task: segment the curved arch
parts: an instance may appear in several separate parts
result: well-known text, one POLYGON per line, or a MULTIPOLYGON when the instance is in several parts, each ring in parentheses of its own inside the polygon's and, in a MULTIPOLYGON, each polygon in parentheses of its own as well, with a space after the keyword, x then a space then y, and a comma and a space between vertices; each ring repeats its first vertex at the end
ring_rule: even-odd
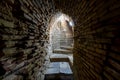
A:
MULTIPOLYGON (((51 45, 54 45, 55 40, 57 44, 54 48, 60 48, 60 44, 57 43, 61 43, 56 41, 59 39, 60 38, 66 40, 66 38, 73 38, 73 33, 74 23, 72 19, 72 18, 65 14, 61 12, 58 12, 56 13, 51 17, 50 22, 48 26, 49 32, 49 40, 50 44, 52 47, 53 49, 53 46, 51 45)), ((66 42, 67 44, 67 41, 66 42)))

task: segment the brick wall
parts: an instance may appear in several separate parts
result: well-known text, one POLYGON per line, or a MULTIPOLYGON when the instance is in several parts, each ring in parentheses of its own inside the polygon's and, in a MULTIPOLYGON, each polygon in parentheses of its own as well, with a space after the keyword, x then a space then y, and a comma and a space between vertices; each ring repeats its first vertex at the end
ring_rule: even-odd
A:
POLYGON ((48 43, 48 40, 46 32, 46 28, 50 17, 54 11, 54 9, 53 2, 49 0, 43 1, 45 0, 3 0, 1 1, 0 2, 0 78, 6 80, 40 80, 42 79, 41 76, 45 67, 43 64, 46 64, 47 62, 45 57, 47 53, 45 48, 47 47, 44 44, 48 43))
POLYGON ((118 0, 66 0, 62 1, 58 0, 55 0, 56 5, 56 9, 57 8, 61 10, 65 13, 71 16, 75 22, 74 41, 74 68, 75 80, 119 80, 120 78, 120 1, 118 0))
POLYGON ((74 80, 119 80, 120 78, 120 26, 119 28, 120 24, 120 1, 114 0, 108 0, 110 1, 104 0, 94 0, 92 1, 82 0, 79 5, 78 7, 79 11, 79 17, 77 21, 78 24, 76 24, 75 31, 75 37, 74 60, 74 64, 76 71, 77 69, 76 75, 80 77, 79 78, 74 80))

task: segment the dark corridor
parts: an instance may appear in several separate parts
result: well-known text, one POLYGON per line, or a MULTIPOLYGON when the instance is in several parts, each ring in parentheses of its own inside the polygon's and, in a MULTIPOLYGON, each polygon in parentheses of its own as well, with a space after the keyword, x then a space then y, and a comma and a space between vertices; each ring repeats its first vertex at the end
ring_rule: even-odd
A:
MULTIPOLYGON (((62 80, 76 80, 120 80, 120 0, 0 0, 0 80, 44 80, 45 76, 45 72, 48 68, 49 64, 52 62, 68 62, 73 73, 71 77, 64 78, 64 75, 62 74, 59 75, 62 80), (50 36, 51 25, 55 25, 50 23, 57 19, 53 18, 60 15, 56 13, 62 13, 70 16, 70 20, 66 19, 66 22, 59 22, 58 18, 58 25, 67 25, 68 32, 73 34, 65 34, 64 36, 72 35, 72 37, 73 41, 67 40, 66 42, 74 42, 68 46, 57 46, 52 46, 51 42, 57 41, 57 38, 53 41, 50 36), (70 27, 72 19, 74 23, 74 27, 70 27), (53 47, 56 49, 53 51, 53 47), (55 54, 49 54, 53 52, 55 54)), ((54 36, 59 33, 64 33, 66 30, 59 26, 55 31, 54 36), (63 32, 59 32, 61 28, 63 32)), ((66 39, 65 37, 62 39, 66 39)))

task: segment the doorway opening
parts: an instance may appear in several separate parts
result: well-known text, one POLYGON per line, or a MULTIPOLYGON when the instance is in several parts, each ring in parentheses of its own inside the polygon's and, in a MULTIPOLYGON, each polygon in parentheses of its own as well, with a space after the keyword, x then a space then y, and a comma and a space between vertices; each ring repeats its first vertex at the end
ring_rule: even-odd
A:
POLYGON ((50 23, 50 43, 52 47, 52 51, 54 51, 56 49, 60 49, 61 46, 73 46, 73 35, 74 23, 72 19, 72 18, 67 15, 62 13, 59 13, 55 15, 55 18, 54 16, 50 23))
MULTIPOLYGON (((73 47, 74 39, 73 41, 74 33, 74 23, 72 19, 72 18, 65 14, 60 12, 57 13, 51 18, 49 26, 49 51, 50 65, 53 64, 61 64, 57 66, 55 67, 54 65, 54 68, 56 68, 58 72, 55 72, 55 69, 54 70, 53 67, 48 67, 48 71, 47 69, 45 77, 47 77, 46 75, 50 74, 50 78, 51 77, 51 73, 54 73, 52 76, 56 74, 60 74, 62 73, 60 71, 63 70, 65 67, 64 68, 60 67, 62 65, 63 66, 70 66, 70 69, 66 70, 68 71, 64 73, 64 71, 62 74, 71 74, 66 76, 71 79, 67 79, 70 80, 72 80, 73 77, 71 77, 72 73, 73 59, 73 50, 72 52, 73 47), (59 68, 57 68, 58 66, 59 66, 59 68)), ((60 75, 59 76, 59 78, 61 78, 60 75)), ((62 80, 64 79, 59 79, 62 80)), ((48 80, 47 78, 46 80, 48 80)), ((66 67, 67 68, 69 67, 66 67)), ((64 76, 65 78, 65 75, 64 76)))

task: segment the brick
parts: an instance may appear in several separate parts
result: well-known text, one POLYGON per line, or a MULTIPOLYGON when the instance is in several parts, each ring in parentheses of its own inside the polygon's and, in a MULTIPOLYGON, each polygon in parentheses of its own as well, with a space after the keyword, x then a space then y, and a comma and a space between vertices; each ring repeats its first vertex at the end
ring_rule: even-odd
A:
POLYGON ((29 13, 29 10, 27 9, 23 6, 21 6, 21 11, 22 9, 25 13, 29 13))
POLYGON ((17 42, 18 41, 9 41, 5 42, 6 47, 14 47, 17 42))
POLYGON ((7 56, 12 56, 13 55, 17 52, 16 48, 7 48, 9 49, 5 48, 7 49, 3 49, 3 53, 7 56))
POLYGON ((119 52, 120 48, 119 46, 120 42, 119 41, 120 39, 118 38, 117 37, 114 41, 114 44, 111 49, 114 51, 119 52))
POLYGON ((119 63, 114 61, 115 60, 109 59, 108 61, 110 65, 111 65, 118 71, 120 71, 120 64, 119 63))
POLYGON ((120 61, 120 55, 116 53, 111 52, 110 51, 109 56, 116 60, 120 61))
POLYGON ((14 28, 14 26, 13 22, 5 21, 7 20, 0 19, 0 26, 4 25, 6 27, 14 28))
POLYGON ((108 67, 105 67, 105 70, 115 78, 118 79, 120 78, 120 74, 118 73, 114 70, 108 67))
POLYGON ((105 71, 103 74, 106 78, 110 80, 114 80, 114 78, 107 73, 105 71))
POLYGON ((97 78, 95 79, 100 79, 99 73, 98 75, 94 70, 90 69, 91 74, 92 74, 97 78))
POLYGON ((102 55, 106 55, 106 51, 101 49, 96 48, 96 52, 102 55))

